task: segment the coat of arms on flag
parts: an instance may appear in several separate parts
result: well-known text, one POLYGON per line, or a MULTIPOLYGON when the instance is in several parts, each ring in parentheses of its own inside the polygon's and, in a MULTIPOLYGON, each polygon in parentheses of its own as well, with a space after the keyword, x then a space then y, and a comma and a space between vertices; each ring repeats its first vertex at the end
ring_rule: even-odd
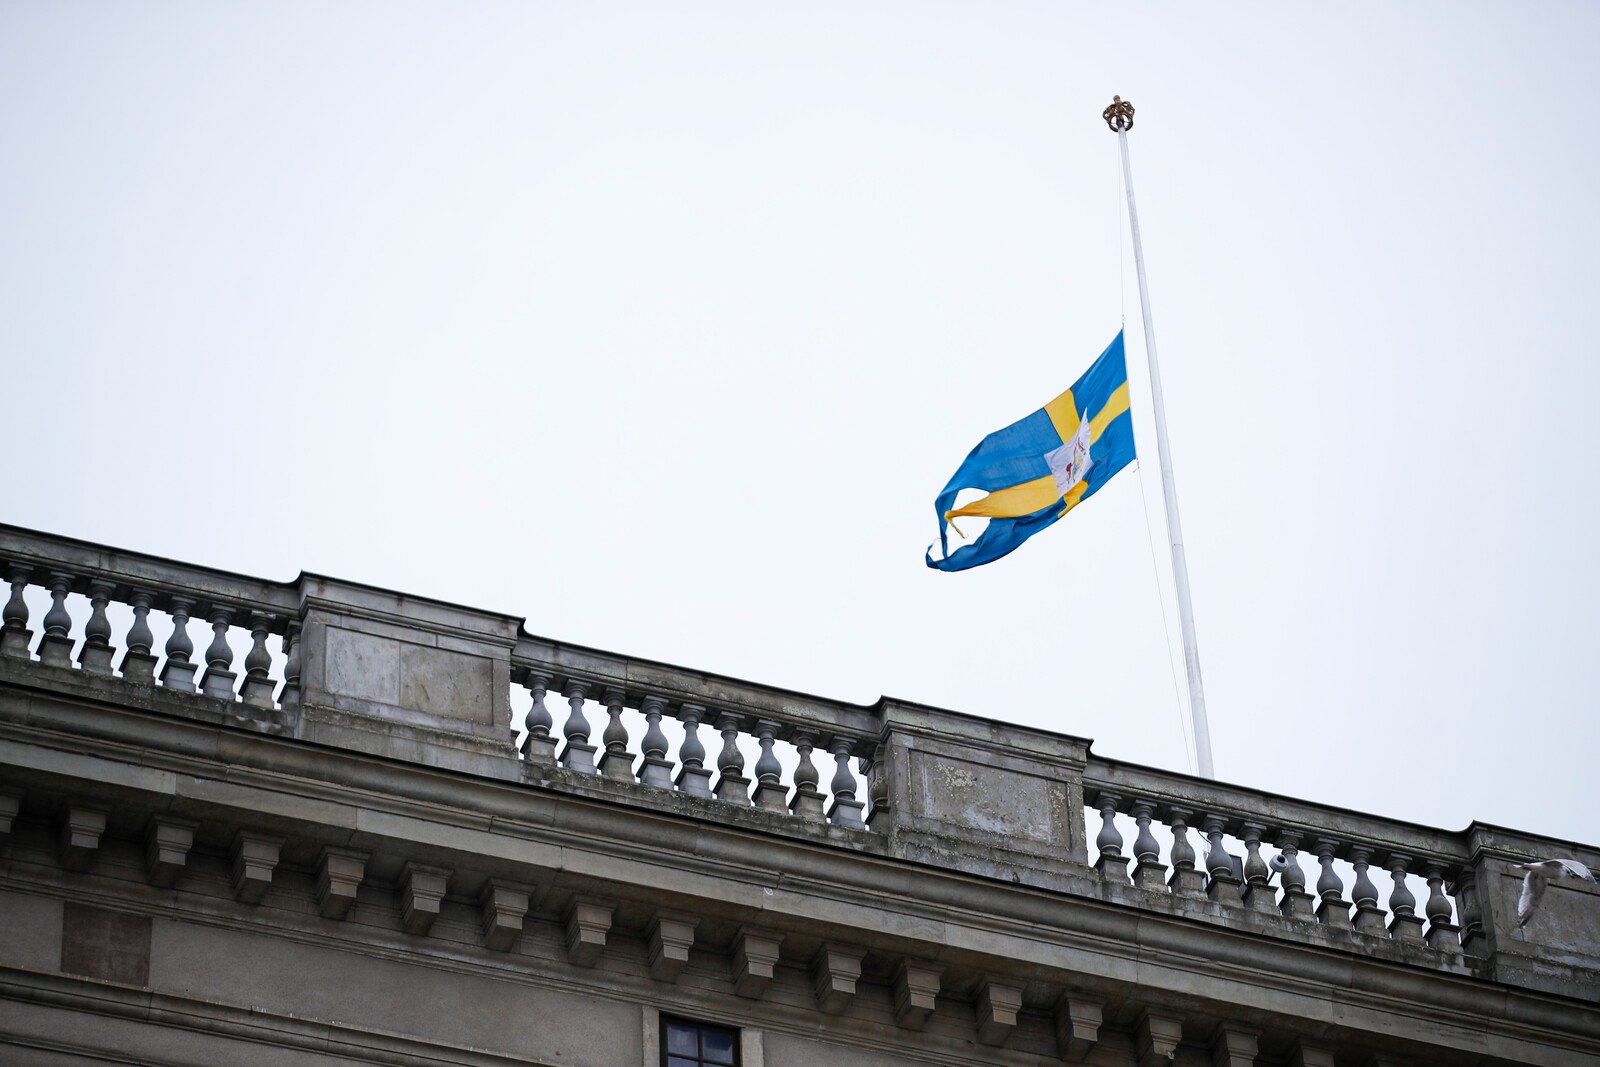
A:
POLYGON ((1091 429, 1086 412, 1080 419, 1078 430, 1072 440, 1045 454, 1044 458, 1050 470, 1059 493, 1064 497, 1086 476, 1093 462, 1090 452, 1091 429))

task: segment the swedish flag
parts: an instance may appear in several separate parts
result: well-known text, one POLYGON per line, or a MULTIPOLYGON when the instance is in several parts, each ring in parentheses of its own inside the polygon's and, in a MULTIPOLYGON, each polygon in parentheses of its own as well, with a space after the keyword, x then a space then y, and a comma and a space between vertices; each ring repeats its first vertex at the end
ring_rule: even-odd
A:
POLYGON ((1073 387, 1031 415, 985 437, 969 455, 936 498, 943 558, 936 561, 928 549, 927 566, 945 571, 965 570, 1001 558, 1092 495, 1135 456, 1122 332, 1114 340, 1073 387), (949 552, 946 525, 962 516, 986 517, 991 521, 976 541, 949 552), (957 494, 968 487, 988 491, 988 496, 959 508, 953 507, 957 494))

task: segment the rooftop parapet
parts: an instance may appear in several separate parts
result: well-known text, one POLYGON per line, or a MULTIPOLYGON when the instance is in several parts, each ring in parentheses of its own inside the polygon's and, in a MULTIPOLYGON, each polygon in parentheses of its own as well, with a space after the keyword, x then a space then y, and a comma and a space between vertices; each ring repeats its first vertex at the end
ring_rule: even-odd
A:
POLYGON ((1533 923, 1517 927, 1518 862, 1567 855, 1600 869, 1600 850, 1474 822, 1463 831, 1445 831, 1100 757, 1089 741, 885 697, 868 706, 837 701, 530 635, 518 618, 313 575, 274 582, 0 525, 0 566, 11 587, 0 632, 0 681, 367 754, 655 812, 661 811, 1108 903, 1130 916, 1155 915, 1597 1002, 1600 998, 1600 924, 1593 923, 1596 889, 1573 881, 1553 882, 1533 923))

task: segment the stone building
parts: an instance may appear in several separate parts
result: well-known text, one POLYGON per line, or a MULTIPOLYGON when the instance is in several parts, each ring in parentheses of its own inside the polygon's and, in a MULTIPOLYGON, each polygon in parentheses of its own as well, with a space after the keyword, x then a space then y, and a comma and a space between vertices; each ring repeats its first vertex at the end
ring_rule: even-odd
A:
POLYGON ((896 700, 856 706, 531 636, 519 619, 314 575, 276 583, 16 528, 0 527, 0 560, 11 587, 0 645, 0 1064, 575 1065, 594 1067, 1010 1065, 1600 1064, 1600 900, 1588 883, 1553 881, 1531 923, 1517 929, 1518 861, 1568 855, 1600 867, 1595 849, 1487 825, 1442 831, 1104 758, 1087 741, 896 700))

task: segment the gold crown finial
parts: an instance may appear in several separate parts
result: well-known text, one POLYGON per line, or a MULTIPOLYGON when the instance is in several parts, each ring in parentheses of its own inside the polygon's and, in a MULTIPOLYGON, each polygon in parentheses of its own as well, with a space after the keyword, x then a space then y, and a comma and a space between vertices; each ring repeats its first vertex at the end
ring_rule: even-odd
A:
POLYGON ((1114 96, 1113 103, 1104 110, 1102 115, 1111 131, 1120 133, 1131 129, 1133 125, 1134 109, 1130 102, 1125 101, 1119 96, 1114 96))

